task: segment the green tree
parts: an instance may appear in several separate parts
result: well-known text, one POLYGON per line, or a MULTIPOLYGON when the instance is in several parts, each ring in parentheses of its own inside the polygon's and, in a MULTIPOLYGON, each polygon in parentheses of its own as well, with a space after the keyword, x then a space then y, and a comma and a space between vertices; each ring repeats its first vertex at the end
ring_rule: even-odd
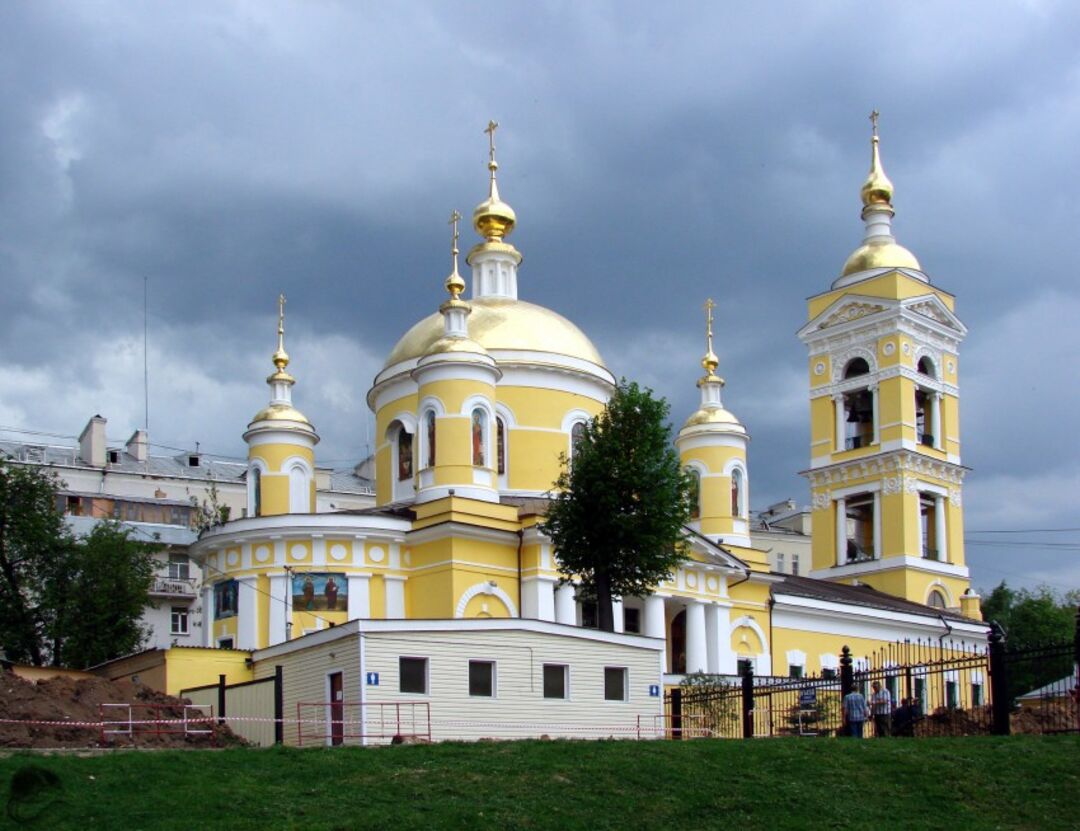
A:
POLYGON ((130 530, 113 521, 104 521, 99 523, 71 549, 67 579, 46 589, 56 615, 53 649, 54 661, 66 666, 83 667, 92 666, 135 651, 144 644, 150 629, 140 622, 154 577, 155 564, 152 552, 159 547, 133 538, 130 530))
POLYGON ((84 667, 136 650, 144 641, 146 633, 140 623, 154 572, 153 552, 159 546, 131 539, 130 532, 111 520, 97 524, 89 535, 76 540, 57 508, 57 494, 63 485, 53 473, 0 460, 0 644, 11 661, 84 667))
POLYGON ((56 505, 56 496, 60 483, 54 474, 0 460, 0 643, 10 660, 41 665, 49 658, 46 643, 55 622, 55 616, 43 593, 45 585, 61 585, 73 540, 56 505))
POLYGON ((599 629, 614 631, 612 600, 628 596, 643 596, 684 562, 685 524, 689 519, 691 482, 681 468, 667 421, 669 407, 664 399, 653 398, 652 391, 622 379, 604 410, 589 422, 574 447, 572 458, 563 457, 563 469, 554 486, 556 493, 541 527, 552 540, 562 576, 580 579, 579 595, 596 600, 599 629))

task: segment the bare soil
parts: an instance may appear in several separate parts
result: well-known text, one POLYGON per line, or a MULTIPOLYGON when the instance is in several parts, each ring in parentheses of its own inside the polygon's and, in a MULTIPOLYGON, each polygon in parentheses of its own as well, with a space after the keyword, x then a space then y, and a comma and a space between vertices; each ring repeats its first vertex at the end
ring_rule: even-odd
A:
MULTIPOLYGON (((209 735, 185 735, 183 724, 165 725, 159 728, 152 725, 135 725, 132 735, 112 733, 106 735, 104 743, 98 723, 101 719, 99 704, 132 704, 131 719, 183 719, 185 701, 125 680, 111 681, 101 678, 80 679, 56 678, 33 682, 18 677, 8 671, 0 670, 0 720, 20 720, 26 724, 0 723, 0 748, 71 748, 131 746, 165 748, 206 747, 244 743, 224 726, 213 725, 213 733, 209 735), (71 724, 47 725, 29 723, 34 721, 67 722, 71 724), (157 733, 158 729, 176 731, 157 733)), ((110 719, 127 721, 127 709, 111 708, 110 719)), ((199 728, 209 727, 200 723, 199 728)))

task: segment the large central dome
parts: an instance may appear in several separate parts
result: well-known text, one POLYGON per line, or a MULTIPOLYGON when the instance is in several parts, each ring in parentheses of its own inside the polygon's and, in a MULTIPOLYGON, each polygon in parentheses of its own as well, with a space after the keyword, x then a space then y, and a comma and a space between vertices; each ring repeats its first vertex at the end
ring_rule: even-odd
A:
MULTIPOLYGON (((564 317, 549 309, 521 300, 491 297, 471 299, 472 312, 468 318, 469 337, 488 350, 547 352, 587 361, 606 369, 603 359, 594 345, 580 329, 564 317)), ((421 357, 445 334, 442 314, 434 313, 411 327, 397 343, 387 359, 384 368, 421 357)))

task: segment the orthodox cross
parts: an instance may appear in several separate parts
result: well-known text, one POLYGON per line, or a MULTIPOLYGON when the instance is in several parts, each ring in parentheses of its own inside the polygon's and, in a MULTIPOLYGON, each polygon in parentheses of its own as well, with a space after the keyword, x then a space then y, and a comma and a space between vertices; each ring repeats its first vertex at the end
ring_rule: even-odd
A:
POLYGON ((483 132, 487 133, 489 137, 489 150, 490 160, 489 164, 495 164, 495 149, 494 138, 495 132, 499 126, 498 122, 491 120, 483 132))
POLYGON ((452 239, 452 246, 451 250, 456 264, 456 258, 459 252, 458 246, 459 234, 459 229, 458 224, 462 216, 455 208, 450 215, 449 224, 453 226, 452 239))
POLYGON ((713 332, 712 328, 713 318, 713 310, 716 305, 710 297, 704 305, 707 315, 707 352, 712 354, 713 348, 713 332))
POLYGON ((878 121, 880 114, 875 108, 869 116, 872 126, 873 137, 877 138, 878 134, 878 121))
POLYGON ((286 299, 283 293, 279 295, 279 323, 278 327, 279 343, 279 348, 283 348, 284 323, 285 307, 286 299))

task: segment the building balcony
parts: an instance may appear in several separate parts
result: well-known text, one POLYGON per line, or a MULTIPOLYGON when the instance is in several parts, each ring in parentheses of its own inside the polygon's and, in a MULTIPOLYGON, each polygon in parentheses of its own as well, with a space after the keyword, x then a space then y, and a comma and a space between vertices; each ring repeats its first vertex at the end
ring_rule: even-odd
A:
POLYGON ((155 576, 149 592, 150 596, 177 599, 194 599, 197 595, 194 578, 172 578, 165 576, 155 576))

